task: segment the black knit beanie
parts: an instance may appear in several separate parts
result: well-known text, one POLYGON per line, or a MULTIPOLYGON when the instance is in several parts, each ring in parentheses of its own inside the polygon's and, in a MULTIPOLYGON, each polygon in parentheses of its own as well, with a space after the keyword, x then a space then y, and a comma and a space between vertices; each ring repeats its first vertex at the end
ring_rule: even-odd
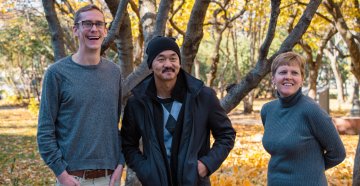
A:
POLYGON ((175 41, 175 38, 169 37, 160 36, 156 36, 149 42, 146 51, 146 53, 148 57, 147 62, 149 69, 151 69, 152 63, 158 54, 166 50, 171 50, 177 53, 181 64, 180 51, 179 47, 175 41))

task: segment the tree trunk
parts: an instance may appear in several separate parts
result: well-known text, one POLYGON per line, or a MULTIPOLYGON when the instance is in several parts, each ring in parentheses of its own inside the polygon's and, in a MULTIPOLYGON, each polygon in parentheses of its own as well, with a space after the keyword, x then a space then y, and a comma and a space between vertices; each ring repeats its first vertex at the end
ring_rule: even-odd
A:
POLYGON ((319 46, 319 48, 316 53, 315 60, 313 57, 313 49, 311 48, 309 44, 305 43, 305 41, 301 39, 300 44, 301 46, 304 50, 306 54, 306 61, 309 68, 309 91, 308 96, 315 100, 316 100, 317 90, 317 80, 320 67, 322 63, 322 59, 324 54, 324 50, 328 42, 336 32, 336 30, 332 28, 330 28, 328 32, 322 37, 319 46))
POLYGON ((200 79, 200 63, 196 58, 194 61, 194 73, 196 78, 199 79, 200 79))
MULTIPOLYGON (((359 81, 360 79, 360 45, 359 41, 357 42, 356 43, 356 38, 349 29, 346 22, 344 21, 345 19, 341 11, 341 7, 339 7, 339 4, 333 2, 333 0, 324 0, 324 4, 327 10, 332 16, 334 20, 336 29, 339 32, 347 46, 350 54, 351 62, 351 71, 359 81)), ((360 26, 359 24, 358 27, 360 26)))
POLYGON ((119 60, 119 64, 121 68, 122 78, 126 78, 134 69, 133 64, 133 48, 134 50, 132 38, 131 24, 128 12, 126 11, 125 10, 123 21, 118 35, 114 41, 117 47, 117 51, 119 60))
POLYGON ((355 117, 360 117, 360 112, 359 105, 360 107, 359 94, 359 81, 356 79, 354 79, 353 88, 352 105, 352 107, 350 111, 350 116, 355 117))
MULTIPOLYGON (((134 47, 133 46, 131 24, 129 15, 127 10, 124 10, 124 13, 118 34, 115 35, 115 38, 114 42, 116 45, 118 57, 119 60, 118 63, 120 65, 122 76, 123 79, 127 77, 133 70, 134 69, 133 64, 133 51, 134 47)), ((115 17, 119 5, 119 1, 117 0, 105 0, 108 6, 113 17, 115 17)))
POLYGON ((196 0, 192 10, 189 22, 188 22, 186 34, 181 48, 181 57, 182 61, 181 66, 185 71, 191 73, 192 68, 194 60, 198 51, 199 46, 203 36, 203 30, 204 22, 206 14, 210 1, 211 0, 196 0))
POLYGON ((244 97, 243 101, 244 105, 244 114, 249 114, 253 112, 253 105, 254 95, 254 91, 256 89, 251 90, 253 91, 250 91, 248 95, 244 97))
POLYGON ((214 86, 214 81, 216 77, 219 60, 220 56, 219 52, 222 39, 222 33, 224 32, 218 32, 217 35, 218 33, 217 39, 215 41, 215 47, 212 53, 211 60, 211 64, 210 71, 207 75, 207 86, 212 87, 214 86))
POLYGON ((309 2, 302 16, 295 27, 287 37, 280 47, 277 52, 268 59, 267 58, 270 46, 275 35, 276 27, 278 16, 280 12, 279 5, 280 7, 280 2, 276 0, 271 0, 272 7, 269 26, 266 38, 262 45, 260 49, 259 56, 256 66, 242 79, 240 83, 234 86, 225 97, 221 100, 221 104, 225 111, 229 112, 238 105, 242 98, 246 96, 251 90, 255 88, 264 77, 270 72, 271 64, 274 58, 279 54, 288 51, 292 50, 295 44, 298 43, 303 34, 305 33, 317 9, 321 2, 321 0, 313 0, 309 2))
POLYGON ((63 30, 61 26, 58 18, 56 12, 54 4, 54 0, 42 0, 43 5, 46 18, 47 21, 50 29, 52 46, 54 51, 54 55, 55 61, 57 61, 62 58, 66 56, 65 47, 64 42, 65 44, 63 30))
POLYGON ((319 64, 317 64, 317 63, 307 59, 307 63, 309 68, 309 89, 308 96, 313 99, 316 100, 317 88, 317 80, 318 74, 319 64))
POLYGON ((104 40, 102 44, 101 50, 101 54, 105 54, 104 53, 111 45, 118 35, 125 16, 125 12, 127 11, 127 5, 129 0, 122 0, 119 4, 118 2, 116 6, 116 0, 112 1, 108 0, 107 4, 108 3, 112 3, 111 7, 111 12, 113 16, 113 20, 110 28, 108 31, 107 36, 104 40), (118 7, 116 9, 116 13, 114 14, 115 10, 114 7, 118 7))
POLYGON ((326 55, 329 59, 330 60, 331 68, 333 72, 335 78, 337 89, 337 97, 338 103, 340 106, 343 102, 344 104, 344 95, 343 80, 341 76, 341 74, 339 70, 337 62, 338 56, 337 51, 333 50, 333 54, 330 50, 331 49, 326 49, 325 52, 326 55))
MULTIPOLYGON (((237 80, 239 81, 241 78, 241 74, 239 66, 238 54, 237 39, 237 34, 235 30, 234 29, 230 29, 231 31, 231 38, 233 42, 232 44, 233 44, 234 61, 235 65, 236 79, 237 80)), ((237 81, 236 83, 238 83, 237 81)))

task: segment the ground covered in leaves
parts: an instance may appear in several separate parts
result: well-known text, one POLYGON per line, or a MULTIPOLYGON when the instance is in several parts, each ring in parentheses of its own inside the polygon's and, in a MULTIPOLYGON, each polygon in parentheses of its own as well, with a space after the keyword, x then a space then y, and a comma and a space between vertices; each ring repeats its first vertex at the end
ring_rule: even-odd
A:
MULTIPOLYGON (((36 141, 37 118, 24 108, 0 107, 0 185, 52 185, 54 182, 54 175, 43 162, 39 156, 36 141)), ((237 136, 235 146, 230 155, 218 171, 211 175, 212 185, 266 185, 266 175, 269 156, 263 148, 261 142, 263 130, 257 110, 254 114, 248 115, 241 114, 241 112, 234 112, 230 114, 232 121, 237 132, 237 136)), ((336 167, 326 171, 329 185, 351 185, 353 163, 358 137, 358 136, 341 135, 341 137, 345 145, 347 156, 344 162, 336 167)))

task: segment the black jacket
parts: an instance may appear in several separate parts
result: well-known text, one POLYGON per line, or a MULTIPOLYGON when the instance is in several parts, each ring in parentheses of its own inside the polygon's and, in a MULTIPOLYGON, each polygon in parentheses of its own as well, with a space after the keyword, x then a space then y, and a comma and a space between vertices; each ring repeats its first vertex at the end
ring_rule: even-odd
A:
POLYGON ((184 99, 181 133, 178 139, 176 158, 175 172, 172 170, 166 160, 166 154, 164 151, 164 144, 159 137, 164 135, 157 130, 156 121, 159 121, 154 110, 156 103, 153 98, 149 95, 148 90, 154 90, 153 73, 144 79, 140 84, 133 89, 133 96, 129 99, 125 108, 121 131, 123 152, 128 166, 135 171, 137 176, 143 185, 159 186, 180 185, 211 185, 208 176, 218 169, 233 147, 235 138, 235 132, 226 113, 220 105, 219 101, 215 93, 211 88, 205 87, 202 81, 198 80, 181 69, 180 73, 183 77, 186 88, 184 99), (210 172, 205 178, 200 178, 197 169, 197 160, 203 162, 210 172), (210 130, 215 140, 210 149, 210 130), (143 152, 139 148, 139 139, 142 138, 143 144, 143 152))

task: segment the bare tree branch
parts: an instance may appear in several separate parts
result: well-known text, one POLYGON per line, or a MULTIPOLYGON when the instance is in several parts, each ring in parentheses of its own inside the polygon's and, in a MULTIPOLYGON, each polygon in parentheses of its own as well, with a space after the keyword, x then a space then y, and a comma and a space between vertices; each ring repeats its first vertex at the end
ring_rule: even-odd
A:
POLYGON ((272 0, 271 3, 271 7, 272 7, 269 25, 268 31, 265 39, 261 47, 260 46, 259 57, 259 61, 266 60, 266 58, 268 54, 270 46, 275 36, 275 34, 277 23, 278 17, 280 13, 280 8, 279 10, 280 4, 280 3, 281 2, 272 0))
POLYGON ((271 63, 276 56, 281 53, 292 50, 295 44, 298 42, 309 26, 314 15, 322 0, 314 0, 310 1, 301 18, 293 30, 288 36, 280 47, 278 51, 268 59, 265 58, 268 53, 269 47, 273 39, 276 26, 276 21, 279 14, 279 9, 280 3, 276 0, 271 0, 272 10, 271 16, 268 34, 262 46, 261 47, 258 61, 254 69, 253 69, 241 80, 239 84, 235 85, 232 89, 230 89, 228 94, 221 100, 221 104, 224 109, 229 112, 238 105, 241 100, 253 89, 256 87, 266 74, 270 72, 271 63))
POLYGON ((129 2, 130 6, 133 11, 137 16, 140 21, 140 19, 139 9, 136 4, 133 0, 129 0, 129 2))
POLYGON ((64 43, 64 34, 58 18, 56 13, 54 4, 55 0, 42 0, 42 2, 44 9, 47 22, 48 22, 51 34, 51 38, 52 45, 54 52, 55 61, 56 61, 66 56, 65 48, 64 43))
MULTIPOLYGON (((336 3, 332 0, 325 0, 323 3, 326 8, 333 18, 335 23, 335 26, 339 33, 342 37, 343 40, 346 44, 350 54, 351 62, 351 71, 358 80, 360 80, 360 44, 356 42, 356 38, 349 29, 346 22, 341 10, 341 5, 337 3, 336 3)), ((359 178, 359 182, 358 182, 360 185, 360 175, 359 178)))
POLYGON ((75 12, 73 8, 69 2, 67 1, 69 0, 63 0, 63 1, 69 10, 72 15, 75 15, 75 12))
POLYGON ((119 32, 122 20, 124 16, 124 13, 126 10, 128 2, 128 0, 122 0, 119 4, 115 17, 115 20, 112 22, 110 30, 108 31, 108 35, 105 39, 102 44, 101 50, 101 54, 103 54, 109 47, 111 43, 112 42, 113 42, 117 33, 119 32))
POLYGON ((173 3, 173 0, 161 0, 159 8, 156 19, 156 24, 155 28, 154 35, 164 35, 166 26, 166 23, 168 19, 168 15, 170 11, 170 9, 173 3))
POLYGON ((181 55, 182 63, 181 65, 184 70, 188 72, 191 72, 191 67, 192 69, 194 59, 196 55, 201 41, 203 36, 203 25, 206 14, 210 1, 208 0, 196 0, 196 1, 192 10, 190 19, 187 26, 187 30, 185 36, 183 44, 181 48, 181 55))
POLYGON ((185 37, 185 32, 178 27, 175 23, 173 19, 175 15, 176 15, 179 10, 181 10, 182 6, 185 4, 185 0, 182 0, 182 1, 178 7, 173 11, 171 16, 169 20, 171 26, 180 34, 184 37, 185 37))

